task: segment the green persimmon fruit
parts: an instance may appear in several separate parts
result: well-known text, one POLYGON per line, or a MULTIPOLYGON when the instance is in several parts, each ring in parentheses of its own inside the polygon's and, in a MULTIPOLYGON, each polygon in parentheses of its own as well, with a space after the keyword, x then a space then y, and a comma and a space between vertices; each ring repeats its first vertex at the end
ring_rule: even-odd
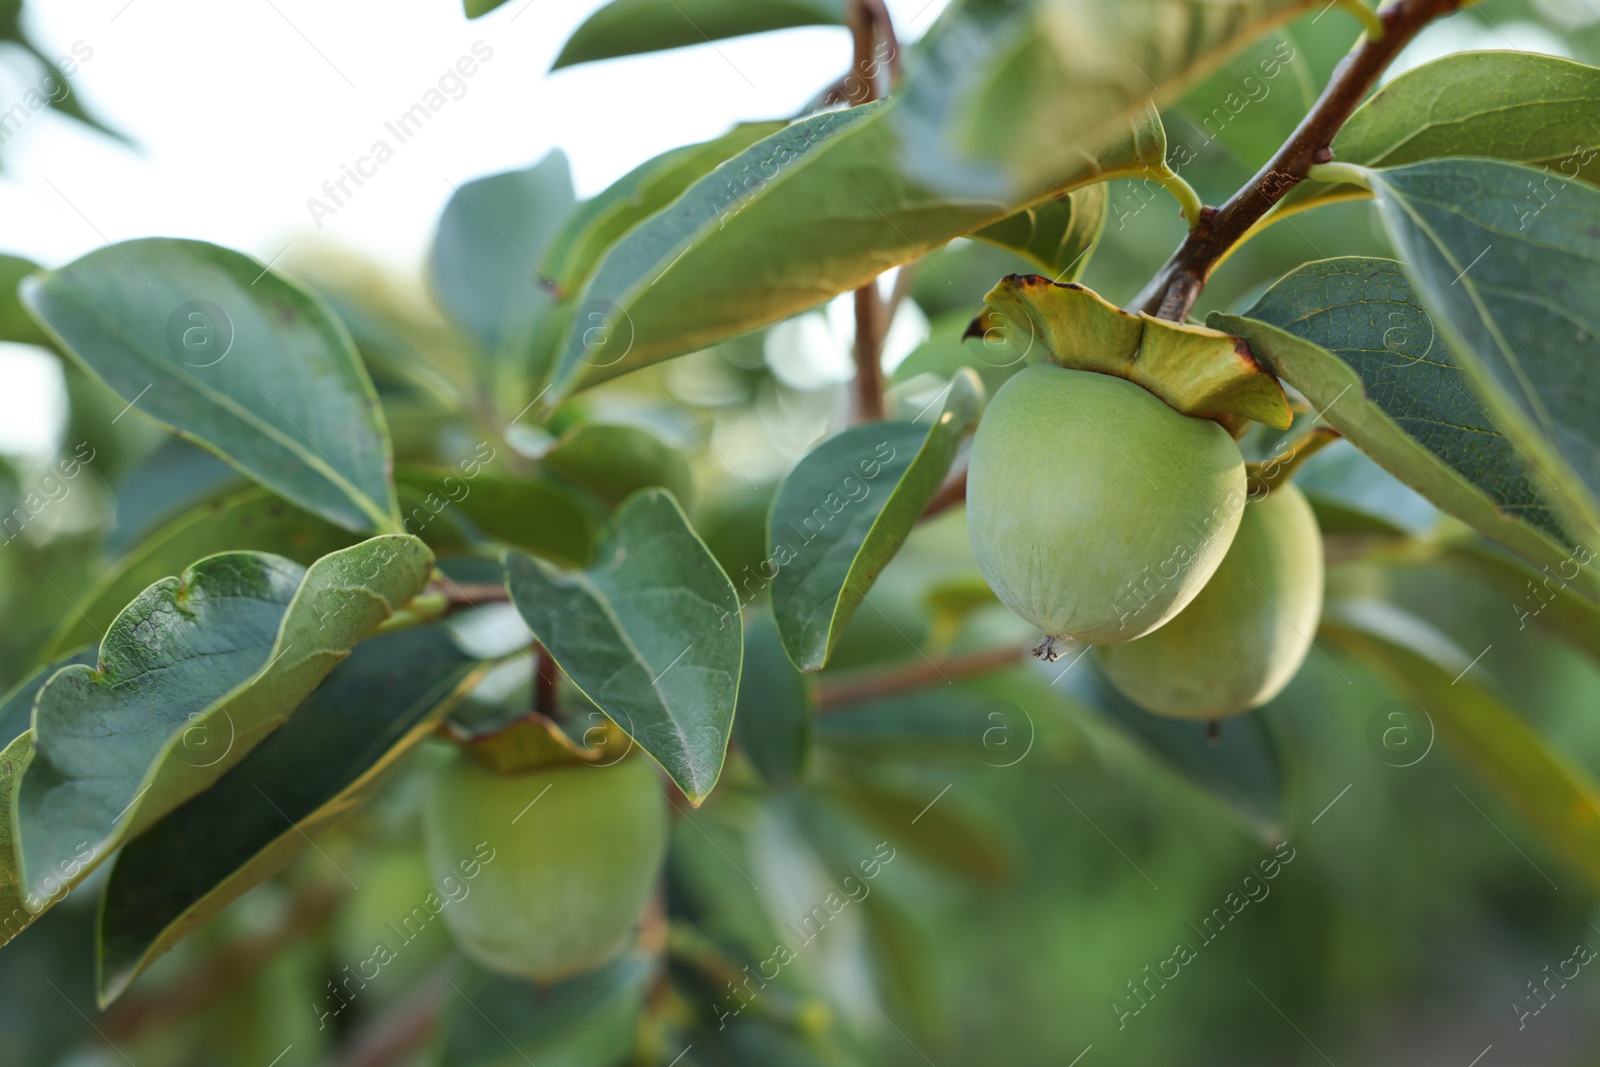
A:
POLYGON ((1280 485, 1263 498, 1249 502, 1227 557, 1198 596, 1164 627, 1138 641, 1095 650, 1100 664, 1113 684, 1135 702, 1153 712, 1185 718, 1214 719, 1240 713, 1270 701, 1289 683, 1309 652, 1321 610, 1324 585, 1323 545, 1319 529, 1307 498, 1291 485, 1280 485))
POLYGON ((1101 645, 1126 642, 1157 629, 1190 602, 1218 567, 1232 542, 1247 495, 1243 459, 1228 432, 1216 421, 1183 415, 1141 386, 1114 376, 1046 363, 1019 372, 998 390, 979 424, 971 450, 967 489, 968 527, 981 572, 1004 604, 1048 635, 1040 653, 1051 655, 1056 638, 1101 645))
POLYGON ((446 898, 442 911, 450 932, 465 953, 491 970, 546 983, 596 968, 623 950, 629 943, 663 859, 669 834, 666 800, 655 782, 655 764, 639 755, 605 767, 574 763, 554 765, 524 774, 502 776, 461 753, 436 772, 425 808, 426 851, 433 874, 446 898))

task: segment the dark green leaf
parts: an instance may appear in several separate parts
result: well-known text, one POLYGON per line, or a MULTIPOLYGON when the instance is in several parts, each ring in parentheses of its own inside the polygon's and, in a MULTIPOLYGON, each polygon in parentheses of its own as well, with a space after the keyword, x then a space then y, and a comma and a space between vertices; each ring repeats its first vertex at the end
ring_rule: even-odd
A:
POLYGON ((1560 510, 1572 535, 1591 544, 1600 534, 1600 422, 1593 417, 1600 400, 1600 302, 1600 189, 1579 180, 1546 185, 1546 173, 1523 165, 1478 159, 1448 159, 1368 172, 1386 226, 1433 321, 1474 384, 1486 413, 1534 469, 1536 489, 1560 510))
POLYGON ((429 259, 429 278, 436 300, 452 320, 476 341, 489 361, 480 371, 492 387, 522 386, 530 373, 538 370, 530 350, 542 322, 556 304, 550 279, 542 277, 538 266, 552 237, 575 202, 566 156, 555 150, 534 166, 484 177, 458 186, 442 213, 429 259))
POLYGON ((745 665, 734 723, 735 736, 763 779, 774 787, 788 787, 802 779, 808 766, 814 731, 815 698, 811 682, 794 668, 785 653, 777 629, 764 614, 745 627, 745 665))
POLYGON ((1426 623, 1385 603, 1361 601, 1330 604, 1321 633, 1368 664, 1396 690, 1420 706, 1430 727, 1560 855, 1593 886, 1600 886, 1600 784, 1548 744, 1506 702, 1464 675, 1470 659, 1426 623))
POLYGON ((972 233, 973 238, 1015 251, 1041 268, 1057 282, 1073 281, 1080 276, 1104 228, 1109 197, 1104 183, 1090 186, 1024 210, 972 233))
POLYGON ((433 730, 472 673, 475 664, 456 649, 444 628, 426 627, 377 636, 357 647, 308 697, 297 713, 205 792, 187 801, 124 846, 112 867, 99 914, 99 993, 102 1006, 117 998, 150 963, 253 886, 273 876, 321 832, 365 803, 394 764, 433 730))
POLYGON ((783 128, 783 122, 741 124, 715 140, 677 148, 645 162, 569 214, 560 231, 551 239, 544 255, 544 272, 564 292, 570 292, 586 280, 604 252, 632 227, 665 207, 692 184, 733 155, 783 128))
POLYGON ((599 508, 579 491, 552 478, 535 476, 518 478, 482 473, 466 476, 458 468, 402 467, 396 479, 413 498, 403 501, 403 524, 411 533, 434 535, 436 518, 445 523, 464 515, 481 534, 498 542, 530 551, 565 565, 580 566, 587 562, 603 516, 599 508))
POLYGON ((596 60, 700 44, 720 39, 800 26, 838 24, 844 20, 844 0, 612 0, 589 17, 568 40, 554 64, 552 70, 596 60))
POLYGON ((17 791, 16 812, 24 886, 38 894, 48 880, 63 878, 74 885, 119 845, 216 781, 291 715, 302 700, 359 641, 424 588, 434 559, 423 543, 408 535, 384 535, 324 557, 306 570, 277 555, 241 552, 213 556, 144 590, 113 622, 100 646, 99 667, 73 666, 56 673, 39 693, 34 709, 35 756, 17 791))
POLYGON ((932 423, 880 422, 856 426, 825 441, 801 460, 778 490, 769 524, 769 579, 774 615, 790 659, 803 671, 816 671, 826 664, 845 627, 884 566, 894 557, 946 477, 963 435, 976 423, 982 401, 977 376, 964 371, 954 378, 943 411, 932 423))
MULTIPOLYGON (((1561 527, 1530 477, 1515 445, 1499 432, 1399 264, 1386 260, 1343 258, 1307 264, 1278 282, 1242 317, 1214 314, 1207 321, 1216 328, 1247 338, 1253 351, 1322 412, 1322 417, 1383 467, 1440 508, 1537 565, 1556 565, 1570 556, 1561 527)), ((1588 587, 1600 592, 1600 581, 1588 587)))
POLYGON ((609 1067, 625 1061, 635 1045, 635 1030, 653 968, 647 957, 629 954, 591 973, 549 986, 541 986, 468 967, 451 979, 444 1036, 436 1058, 425 1061, 438 1067, 525 1067, 529 1064, 558 1064, 562 1067, 609 1067))
POLYGON ((1281 835, 1285 787, 1282 748, 1260 711, 1226 720, 1216 741, 1207 738, 1208 724, 1152 714, 1129 701, 1104 678, 1091 656, 1064 675, 1062 686, 1077 699, 1100 713, 1099 719, 1125 741, 1132 741, 1139 750, 1172 773, 1228 805, 1266 839, 1281 835))
POLYGON ((697 804, 710 792, 720 774, 734 714, 744 649, 738 596, 669 493, 649 488, 626 500, 603 532, 591 568, 567 573, 519 552, 508 553, 506 567, 510 594, 525 622, 576 686, 666 769, 686 795, 697 804))
POLYGON ((393 529, 396 504, 390 477, 390 444, 377 396, 348 335, 323 302, 243 254, 199 241, 153 238, 109 245, 57 270, 30 278, 22 287, 23 302, 59 343, 133 406, 212 449, 253 478, 309 510, 352 530, 393 529))
POLYGON ((475 19, 491 12, 504 4, 508 0, 463 0, 464 12, 469 19, 475 19))
POLYGON ((612 247, 573 300, 575 312, 555 357, 553 396, 774 323, 862 285, 882 272, 1032 205, 1119 173, 1139 173, 1160 161, 1165 142, 1154 114, 1143 115, 1138 130, 1099 155, 1080 153, 1047 184, 1011 198, 949 196, 935 193, 903 175, 895 159, 899 137, 892 123, 894 100, 808 117, 753 145, 691 186, 671 207, 638 225, 612 247))
POLYGON ((692 506, 694 485, 689 463, 682 452, 649 430, 631 425, 584 423, 567 432, 541 459, 542 467, 587 489, 611 508, 641 488, 657 487, 669 490, 686 508, 692 506))

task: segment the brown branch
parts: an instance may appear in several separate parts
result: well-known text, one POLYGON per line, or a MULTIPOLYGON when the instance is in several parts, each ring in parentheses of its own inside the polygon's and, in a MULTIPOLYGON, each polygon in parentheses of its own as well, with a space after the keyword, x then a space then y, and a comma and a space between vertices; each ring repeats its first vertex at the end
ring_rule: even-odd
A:
POLYGON ((503 585, 491 583, 459 583, 448 581, 434 587, 434 591, 443 593, 450 608, 455 609, 483 604, 508 602, 510 598, 507 588, 503 585))
MULTIPOLYGON (((856 417, 859 422, 881 419, 885 413, 881 359, 882 344, 887 328, 885 304, 874 279, 855 291, 855 366, 856 417)), ((847 13, 854 45, 854 58, 851 77, 854 83, 847 88, 851 104, 864 104, 881 98, 883 83, 875 52, 880 35, 888 48, 892 62, 897 62, 898 52, 887 9, 882 0, 851 0, 847 13)))
POLYGON ((825 712, 941 682, 948 683, 997 671, 1023 662, 1027 650, 1020 647, 1002 647, 945 658, 942 662, 922 661, 905 666, 835 681, 825 680, 818 687, 818 708, 825 712))
POLYGON ((338 1067, 389 1067, 409 1061, 418 1049, 431 1035, 441 1016, 448 990, 449 972, 457 967, 455 961, 449 960, 440 966, 412 992, 392 1008, 358 1029, 337 1057, 338 1067))
POLYGON ((1214 266, 1285 194, 1305 178, 1312 165, 1331 160, 1331 141, 1388 65, 1425 24, 1460 7, 1464 0, 1399 0, 1379 14, 1386 29, 1380 40, 1365 39, 1335 70, 1324 91, 1289 139, 1248 183, 1215 212, 1208 211, 1161 270, 1129 307, 1174 321, 1184 321, 1198 299, 1214 266))
POLYGON ((557 687, 559 679, 559 670, 552 656, 542 643, 535 642, 535 676, 533 702, 533 712, 553 720, 557 715, 557 687))

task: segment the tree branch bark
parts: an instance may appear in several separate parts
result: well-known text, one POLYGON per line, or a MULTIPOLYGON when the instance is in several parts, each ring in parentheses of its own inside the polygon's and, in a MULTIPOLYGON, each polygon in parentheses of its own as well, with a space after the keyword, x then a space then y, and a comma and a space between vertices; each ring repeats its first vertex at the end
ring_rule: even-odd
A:
POLYGON ((1172 321, 1184 321, 1198 299, 1214 266, 1285 194, 1306 177, 1311 165, 1332 160, 1331 141, 1389 64, 1425 24, 1460 7, 1463 0, 1400 0, 1378 14, 1386 30, 1380 39, 1365 39, 1335 70, 1325 90, 1288 140, 1248 183, 1215 212, 1208 212, 1162 268, 1129 307, 1172 321))
MULTIPOLYGON (((875 279, 855 291, 855 404, 857 421, 881 420, 885 412, 881 360, 882 341, 887 330, 886 307, 875 279)), ((881 99, 884 80, 876 53, 879 38, 884 42, 890 64, 898 66, 898 49, 888 12, 883 0, 852 0, 847 12, 854 45, 854 59, 846 90, 850 104, 857 105, 881 99)))
POLYGON ((1020 647, 1001 647, 946 658, 940 662, 922 661, 905 666, 835 681, 824 681, 818 688, 818 708, 824 713, 939 682, 948 683, 1001 670, 1024 662, 1026 650, 1020 647))

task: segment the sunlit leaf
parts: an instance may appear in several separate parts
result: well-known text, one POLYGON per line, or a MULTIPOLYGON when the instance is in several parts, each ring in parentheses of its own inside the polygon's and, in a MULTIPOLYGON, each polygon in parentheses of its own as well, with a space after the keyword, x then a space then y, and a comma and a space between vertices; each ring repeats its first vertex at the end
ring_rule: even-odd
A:
POLYGON ((844 19, 844 0, 612 0, 589 17, 567 41, 551 69, 597 60, 704 43, 714 40, 799 26, 838 24, 844 19))
POLYGON ((953 378, 943 410, 931 423, 879 422, 858 425, 828 439, 803 458, 781 485, 771 511, 767 567, 774 615, 790 659, 803 671, 816 671, 826 664, 848 621, 863 602, 874 580, 896 553, 946 477, 962 438, 978 419, 982 391, 974 375, 962 372, 953 378))
POLYGON ((283 722, 353 646, 423 588, 434 559, 422 542, 405 535, 384 535, 324 557, 308 569, 265 553, 235 552, 212 556, 146 589, 113 622, 100 646, 98 667, 72 666, 54 674, 37 696, 33 722, 36 753, 16 792, 16 811, 24 887, 38 895, 52 878, 77 883, 116 847, 216 781, 283 722))
POLYGON ((151 237, 104 247, 62 268, 29 278, 22 288, 23 302, 57 341, 132 406, 217 452, 251 477, 311 511, 354 531, 395 528, 389 437, 373 386, 344 328, 322 301, 246 255, 199 241, 151 237))

